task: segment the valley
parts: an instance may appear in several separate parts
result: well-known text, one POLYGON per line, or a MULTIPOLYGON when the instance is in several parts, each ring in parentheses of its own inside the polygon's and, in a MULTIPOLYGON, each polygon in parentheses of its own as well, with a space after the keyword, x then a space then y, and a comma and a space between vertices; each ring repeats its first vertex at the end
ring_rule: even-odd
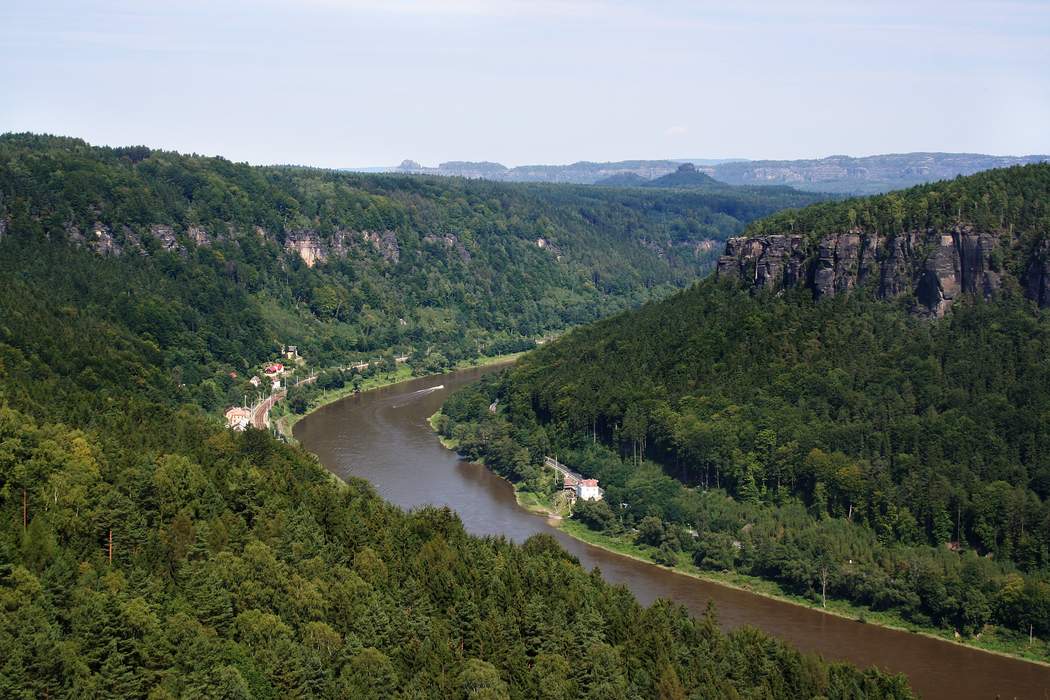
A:
POLYGON ((319 458, 325 467, 342 478, 364 478, 374 485, 382 497, 408 510, 427 504, 446 504, 461 515, 466 530, 478 536, 502 536, 521 542, 539 533, 549 534, 588 570, 596 566, 605 580, 625 586, 644 604, 664 597, 686 606, 693 615, 703 618, 709 602, 713 603, 719 625, 725 630, 753 626, 805 650, 816 652, 830 659, 844 659, 863 667, 874 665, 887 671, 905 673, 916 692, 929 699, 1008 697, 1037 697, 1050 680, 1050 668, 982 652, 962 645, 858 622, 855 616, 830 617, 822 612, 770 599, 759 584, 747 590, 740 580, 685 576, 651 562, 645 550, 624 549, 573 521, 554 521, 521 508, 515 488, 502 477, 441 447, 425 420, 455 392, 478 380, 483 373, 502 370, 499 366, 413 380, 344 399, 313 412, 296 425, 296 438, 319 458), (445 387, 435 392, 428 389, 439 384, 445 387))
POLYGON ((27 700, 1046 700, 1050 699, 1050 130, 1050 2, 642 3, 636 0, 379 0, 145 3, 117 0, 53 3, 5 0, 0 8, 0 372, 0 699, 27 700))

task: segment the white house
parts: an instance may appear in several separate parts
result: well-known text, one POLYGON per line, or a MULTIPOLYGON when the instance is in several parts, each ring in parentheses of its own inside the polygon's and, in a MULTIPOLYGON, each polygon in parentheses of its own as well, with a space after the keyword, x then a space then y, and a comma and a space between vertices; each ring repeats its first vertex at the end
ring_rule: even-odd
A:
POLYGON ((603 497, 603 491, 598 485, 598 479, 580 479, 576 486, 577 497, 582 500, 601 500, 603 497))
POLYGON ((245 430, 251 422, 251 412, 248 408, 238 407, 232 407, 225 412, 225 415, 228 427, 234 430, 241 431, 245 430))

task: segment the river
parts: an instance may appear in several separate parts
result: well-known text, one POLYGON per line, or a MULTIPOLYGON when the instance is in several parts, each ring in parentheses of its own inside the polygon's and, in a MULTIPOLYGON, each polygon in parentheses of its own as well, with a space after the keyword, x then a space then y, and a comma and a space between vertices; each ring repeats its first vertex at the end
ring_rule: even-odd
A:
POLYGON ((702 614, 709 600, 715 603, 720 623, 727 629, 749 624, 807 651, 817 652, 825 657, 907 674, 915 691, 928 699, 995 698, 1050 700, 1050 667, 1025 662, 926 637, 865 624, 700 580, 603 550, 573 539, 548 523, 546 518, 518 508, 511 485, 480 466, 466 462, 442 447, 425 420, 441 407, 448 393, 494 369, 486 367, 416 380, 353 396, 319 409, 295 425, 295 437, 336 475, 361 477, 372 483, 383 498, 407 509, 425 504, 446 505, 458 512, 468 532, 479 535, 504 535, 518 543, 537 533, 551 534, 588 569, 599 567, 605 580, 628 587, 643 604, 665 597, 687 606, 695 614, 702 614))

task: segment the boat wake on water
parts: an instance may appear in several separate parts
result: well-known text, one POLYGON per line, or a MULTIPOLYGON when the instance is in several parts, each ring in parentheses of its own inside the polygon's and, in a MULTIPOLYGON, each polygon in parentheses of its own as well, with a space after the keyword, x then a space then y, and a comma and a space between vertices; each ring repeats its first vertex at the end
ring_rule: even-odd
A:
POLYGON ((396 396, 392 398, 396 403, 391 404, 393 408, 399 408, 411 402, 416 399, 420 398, 436 391, 444 389, 444 384, 439 385, 396 396))

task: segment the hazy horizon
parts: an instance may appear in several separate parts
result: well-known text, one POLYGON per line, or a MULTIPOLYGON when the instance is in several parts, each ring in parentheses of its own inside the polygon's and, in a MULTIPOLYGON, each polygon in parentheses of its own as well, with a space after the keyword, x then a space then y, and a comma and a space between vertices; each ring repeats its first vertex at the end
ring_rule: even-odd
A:
POLYGON ((0 11, 6 31, 0 41, 0 131, 32 131, 77 136, 100 145, 140 144, 255 163, 285 163, 342 168, 390 167, 408 158, 430 166, 450 160, 491 161, 510 166, 588 161, 719 159, 792 159, 916 152, 978 153, 1015 156, 1050 153, 1050 4, 1030 1, 992 2, 781 3, 757 0, 728 7, 713 3, 633 3, 620 0, 259 0, 222 0, 146 5, 129 0, 45 3, 9 0, 0 11))

